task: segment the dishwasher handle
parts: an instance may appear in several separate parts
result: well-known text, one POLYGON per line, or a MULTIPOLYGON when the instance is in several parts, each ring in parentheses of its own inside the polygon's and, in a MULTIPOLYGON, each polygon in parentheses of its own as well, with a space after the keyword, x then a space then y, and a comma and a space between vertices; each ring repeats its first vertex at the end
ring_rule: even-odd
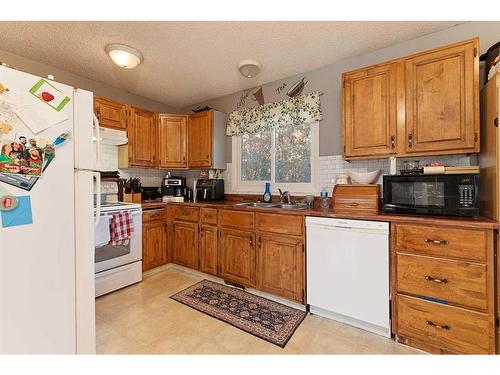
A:
POLYGON ((332 227, 340 229, 353 229, 353 227, 349 226, 345 226, 335 225, 332 227))

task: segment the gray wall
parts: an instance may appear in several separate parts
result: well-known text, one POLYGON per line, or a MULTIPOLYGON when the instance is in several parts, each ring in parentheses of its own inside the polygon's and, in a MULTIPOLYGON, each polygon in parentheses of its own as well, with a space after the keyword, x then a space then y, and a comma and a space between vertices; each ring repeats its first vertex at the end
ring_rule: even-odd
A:
POLYGON ((75 87, 91 91, 98 95, 119 101, 125 103, 132 104, 136 106, 158 112, 178 112, 178 110, 168 105, 118 89, 103 83, 89 79, 83 77, 57 68, 52 66, 31 60, 24 57, 0 50, 0 62, 4 62, 11 66, 16 68, 21 71, 27 72, 38 76, 45 77, 50 74, 54 76, 56 81, 75 87))
MULTIPOLYGON (((318 90, 324 93, 321 98, 323 116, 323 120, 320 125, 320 156, 338 155, 342 153, 341 148, 342 137, 341 126, 341 73, 347 71, 397 58, 452 43, 475 37, 480 37, 480 50, 483 54, 491 45, 500 40, 500 22, 469 22, 445 30, 358 56, 339 61, 330 65, 281 80, 269 83, 262 86, 265 102, 281 101, 287 98, 286 91, 297 81, 306 76, 308 82, 303 93, 318 90), (278 93, 277 88, 286 83, 285 89, 278 93)), ((227 113, 245 107, 251 107, 257 104, 252 95, 255 89, 235 93, 196 104, 206 104, 217 110, 227 113), (249 94, 245 101, 241 96, 247 93, 249 94)), ((228 143, 227 161, 231 163, 231 144, 229 138, 228 143)), ((195 105, 182 109, 188 114, 195 105)))

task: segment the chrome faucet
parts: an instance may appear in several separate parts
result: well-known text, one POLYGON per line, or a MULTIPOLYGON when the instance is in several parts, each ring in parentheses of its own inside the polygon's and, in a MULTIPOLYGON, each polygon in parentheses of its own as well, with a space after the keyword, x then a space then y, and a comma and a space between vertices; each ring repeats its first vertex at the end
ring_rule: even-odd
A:
POLYGON ((288 191, 284 191, 284 192, 280 189, 278 189, 280 196, 280 203, 285 203, 285 199, 286 199, 288 204, 292 204, 290 193, 288 191))

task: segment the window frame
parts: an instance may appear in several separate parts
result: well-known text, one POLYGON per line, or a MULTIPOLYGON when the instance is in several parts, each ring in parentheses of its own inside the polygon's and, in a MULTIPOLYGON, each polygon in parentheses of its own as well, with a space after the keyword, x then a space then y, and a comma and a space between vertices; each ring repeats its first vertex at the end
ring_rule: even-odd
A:
POLYGON ((271 180, 253 181, 241 181, 241 136, 232 136, 232 162, 231 169, 232 191, 240 193, 246 193, 259 194, 264 192, 265 182, 271 182, 271 193, 278 193, 278 188, 284 191, 300 195, 315 194, 319 191, 319 123, 318 121, 311 124, 312 141, 311 146, 311 182, 307 183, 281 183, 275 182, 275 168, 276 149, 275 145, 276 133, 272 136, 271 157, 271 180))

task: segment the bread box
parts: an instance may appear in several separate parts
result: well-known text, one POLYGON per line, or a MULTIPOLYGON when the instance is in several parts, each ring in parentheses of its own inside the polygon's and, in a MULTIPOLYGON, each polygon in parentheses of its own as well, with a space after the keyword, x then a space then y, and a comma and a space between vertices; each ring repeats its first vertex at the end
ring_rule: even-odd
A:
POLYGON ((357 213, 376 214, 379 209, 379 185, 375 184, 352 184, 340 185, 338 184, 334 186, 332 195, 333 199, 332 204, 334 213, 357 213))

